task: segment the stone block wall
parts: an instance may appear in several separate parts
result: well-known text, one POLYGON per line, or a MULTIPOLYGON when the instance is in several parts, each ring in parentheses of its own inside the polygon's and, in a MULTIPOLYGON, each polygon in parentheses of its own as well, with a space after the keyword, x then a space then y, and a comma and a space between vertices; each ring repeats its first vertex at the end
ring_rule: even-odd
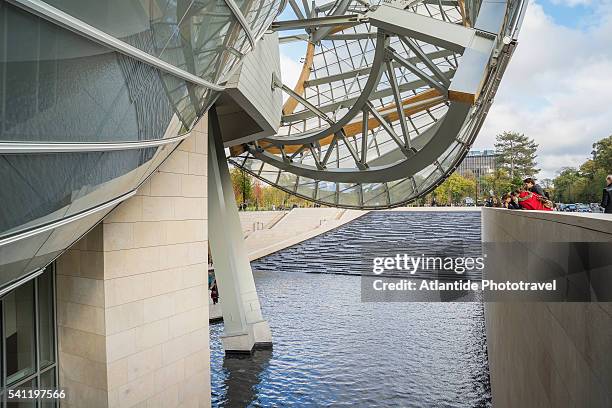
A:
POLYGON ((192 132, 139 190, 136 195, 118 206, 98 225, 57 261, 57 272, 60 385, 68 390, 69 398, 63 405, 69 407, 210 407, 210 388, 207 269, 207 122, 205 117, 196 126, 192 132))

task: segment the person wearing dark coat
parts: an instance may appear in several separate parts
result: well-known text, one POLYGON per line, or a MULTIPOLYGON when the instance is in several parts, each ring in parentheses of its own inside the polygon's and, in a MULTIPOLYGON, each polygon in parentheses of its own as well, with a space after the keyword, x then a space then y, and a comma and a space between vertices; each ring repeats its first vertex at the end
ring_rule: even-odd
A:
POLYGON ((528 178, 527 178, 523 181, 525 188, 529 191, 537 194, 543 197, 545 197, 546 196, 544 191, 542 187, 538 184, 536 184, 535 179, 534 179, 530 177, 528 178))
POLYGON ((604 208, 604 213, 612 214, 612 175, 608 175, 606 179, 606 186, 603 190, 602 200, 600 205, 604 208))
POLYGON ((219 293, 216 280, 215 280, 211 289, 211 297, 213 301, 213 304, 217 304, 218 302, 219 297, 219 293))
POLYGON ((518 193, 510 192, 512 193, 509 194, 510 200, 507 205, 508 210, 509 209, 513 209, 518 210, 522 209, 519 204, 518 197, 518 193))

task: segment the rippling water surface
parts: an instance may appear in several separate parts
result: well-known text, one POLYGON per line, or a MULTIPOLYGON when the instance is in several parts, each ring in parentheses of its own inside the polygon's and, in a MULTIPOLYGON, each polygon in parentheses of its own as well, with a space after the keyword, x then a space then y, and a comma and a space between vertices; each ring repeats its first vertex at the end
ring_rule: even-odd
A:
MULTIPOLYGON (((360 277, 329 273, 321 259, 330 256, 337 260, 359 248, 359 241, 365 246, 370 245, 367 234, 352 239, 350 249, 343 250, 338 237, 349 228, 355 229, 372 220, 363 219, 292 248, 285 254, 292 254, 293 262, 275 271, 260 267, 264 262, 254 263, 255 279, 264 314, 272 329, 274 350, 258 350, 249 358, 225 358, 219 338, 223 329, 223 323, 211 324, 211 355, 213 407, 318 407, 322 406, 391 407, 475 407, 490 406, 490 390, 486 352, 483 305, 479 303, 362 303, 360 297, 360 277), (326 242, 338 247, 335 252, 320 251, 326 242), (316 259, 317 269, 312 269, 312 259, 316 259)), ((465 241, 480 240, 480 218, 472 216, 472 225, 479 234, 464 234, 465 241)), ((398 236, 376 237, 379 246, 397 247, 398 236)), ((399 223, 407 230, 406 222, 419 223, 424 219, 399 216, 390 223, 399 223)), ((439 213, 428 223, 447 225, 448 218, 439 213)), ((384 228, 394 228, 398 225, 388 225, 384 228)))

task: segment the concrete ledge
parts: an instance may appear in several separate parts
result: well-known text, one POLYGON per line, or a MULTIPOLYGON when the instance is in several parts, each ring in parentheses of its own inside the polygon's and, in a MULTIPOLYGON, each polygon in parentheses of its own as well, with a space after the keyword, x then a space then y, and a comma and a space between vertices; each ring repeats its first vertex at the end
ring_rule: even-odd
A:
MULTIPOLYGON (((612 407, 612 303, 522 302, 487 302, 485 306, 487 342, 494 407, 612 407)), ((508 253, 487 261, 486 278, 501 281, 523 277, 529 269, 527 252, 538 257, 543 261, 561 264, 563 255, 550 250, 550 246, 535 244, 539 242, 612 242, 612 217, 601 214, 582 214, 536 211, 520 211, 486 208, 482 210, 483 242, 520 243, 507 245, 508 253)))
POLYGON ((254 349, 263 349, 272 348, 272 337, 270 328, 268 322, 263 320, 248 324, 246 332, 238 333, 224 334, 221 338, 226 354, 248 354, 252 353, 254 349))
MULTIPOLYGON (((209 303, 209 323, 219 322, 223 320, 223 317, 220 303, 215 304, 209 303)), ((210 296, 209 294, 209 298, 210 300, 210 296)))
POLYGON ((501 237, 507 236, 511 240, 515 237, 520 237, 520 241, 531 242, 535 241, 554 242, 591 242, 612 241, 612 215, 597 213, 571 213, 551 211, 539 211, 511 210, 495 208, 484 208, 482 212, 483 222, 483 242, 499 242, 501 237))

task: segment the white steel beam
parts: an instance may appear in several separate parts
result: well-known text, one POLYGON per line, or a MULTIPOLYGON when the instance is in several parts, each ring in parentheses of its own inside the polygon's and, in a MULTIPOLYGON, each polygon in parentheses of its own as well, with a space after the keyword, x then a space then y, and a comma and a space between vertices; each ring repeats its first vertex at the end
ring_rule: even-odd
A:
POLYGON ((469 44, 475 34, 475 30, 433 18, 421 15, 405 10, 385 5, 381 5, 378 9, 368 15, 370 24, 391 33, 412 38, 445 48, 454 52, 462 53, 469 44))

